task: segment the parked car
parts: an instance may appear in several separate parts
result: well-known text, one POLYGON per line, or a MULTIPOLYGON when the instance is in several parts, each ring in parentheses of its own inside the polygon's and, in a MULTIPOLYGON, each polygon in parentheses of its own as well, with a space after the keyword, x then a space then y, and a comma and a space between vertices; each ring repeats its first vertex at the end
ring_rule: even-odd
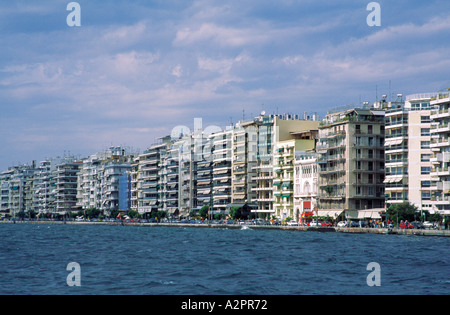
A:
POLYGON ((315 221, 311 221, 309 224, 309 226, 314 227, 322 226, 321 225, 319 222, 315 221))
POLYGON ((334 225, 330 222, 327 222, 323 221, 325 222, 320 222, 321 226, 328 227, 334 225))
POLYGON ((413 229, 414 227, 411 223, 407 222, 401 222, 399 226, 401 227, 399 228, 406 229, 413 229))
POLYGON ((286 223, 288 224, 286 225, 291 226, 298 226, 298 223, 294 220, 292 220, 286 223))
POLYGON ((422 222, 415 221, 410 223, 412 224, 414 229, 423 229, 424 227, 422 222))
POLYGON ((348 227, 348 222, 346 221, 341 221, 336 225, 339 227, 348 227))
POLYGON ((423 223, 423 227, 427 229, 431 229, 436 228, 436 227, 435 223, 427 221, 426 221, 423 223))

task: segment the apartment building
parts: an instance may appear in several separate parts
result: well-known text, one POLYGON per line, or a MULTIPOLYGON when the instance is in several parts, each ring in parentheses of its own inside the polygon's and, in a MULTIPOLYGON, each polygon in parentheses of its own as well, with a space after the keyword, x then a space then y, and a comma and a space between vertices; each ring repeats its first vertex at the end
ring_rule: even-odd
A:
POLYGON ((450 215, 450 126, 450 95, 449 91, 444 93, 439 93, 430 99, 430 103, 433 108, 430 117, 433 123, 431 130, 431 141, 430 146, 433 153, 432 162, 432 167, 431 176, 436 185, 432 192, 433 210, 438 212, 443 215, 450 215))
POLYGON ((77 206, 77 187, 78 173, 82 162, 77 160, 73 158, 66 158, 56 166, 55 175, 56 182, 55 193, 56 212, 59 214, 67 214, 71 212, 76 212, 81 209, 77 206))
POLYGON ((416 206, 421 210, 432 210, 431 192, 433 187, 431 177, 431 158, 432 152, 430 144, 431 137, 430 132, 432 124, 430 116, 432 108, 430 104, 430 100, 434 93, 422 94, 408 95, 405 102, 395 102, 387 105, 385 115, 385 158, 386 174, 384 182, 385 186, 386 205, 405 202, 410 202, 416 206))
POLYGON ((131 206, 131 179, 128 177, 131 170, 131 164, 134 158, 134 154, 129 154, 121 147, 110 147, 106 152, 102 152, 92 155, 88 158, 83 160, 79 170, 77 182, 77 206, 83 210, 94 207, 104 211, 107 216, 113 210, 127 211, 131 206))
POLYGON ((8 214, 14 217, 21 213, 28 213, 34 210, 33 199, 33 179, 36 168, 35 161, 30 165, 20 165, 11 167, 7 170, 0 173, 0 213, 8 214))
POLYGON ((270 217, 274 216, 277 212, 274 205, 275 199, 273 192, 275 175, 274 170, 275 161, 274 156, 274 150, 278 142, 294 139, 300 137, 296 133, 313 130, 317 130, 319 122, 314 120, 310 120, 300 119, 300 115, 271 115, 267 116, 263 113, 252 120, 243 122, 239 122, 233 132, 233 157, 232 164, 233 168, 232 189, 232 204, 247 204, 252 208, 252 212, 259 216, 270 217))
POLYGON ((371 109, 362 109, 356 108, 337 112, 329 112, 319 126, 319 142, 317 149, 319 156, 318 162, 320 166, 319 171, 319 215, 327 215, 336 219, 343 211, 346 218, 358 218, 358 210, 384 208, 384 178, 385 174, 384 161, 384 144, 385 140, 384 111, 371 109))
POLYGON ((169 144, 169 138, 165 136, 160 142, 153 145, 142 154, 136 157, 133 163, 133 168, 130 175, 132 180, 131 187, 131 209, 138 211, 140 214, 144 214, 159 210, 162 199, 163 190, 161 186, 162 179, 160 172, 162 164, 162 156, 164 156, 169 144))
POLYGON ((282 220, 286 218, 290 218, 298 221, 299 217, 299 213, 295 207, 294 209, 294 186, 295 182, 294 169, 294 162, 297 153, 313 150, 315 149, 315 133, 307 131, 312 135, 310 137, 302 139, 294 139, 277 142, 275 146, 273 170, 274 170, 273 175, 274 215, 282 220))
POLYGON ((218 214, 225 215, 227 205, 231 204, 232 198, 231 199, 232 179, 232 147, 233 131, 230 126, 223 131, 214 133, 210 137, 210 142, 211 140, 213 145, 212 166, 212 189, 213 209, 212 214, 218 214))

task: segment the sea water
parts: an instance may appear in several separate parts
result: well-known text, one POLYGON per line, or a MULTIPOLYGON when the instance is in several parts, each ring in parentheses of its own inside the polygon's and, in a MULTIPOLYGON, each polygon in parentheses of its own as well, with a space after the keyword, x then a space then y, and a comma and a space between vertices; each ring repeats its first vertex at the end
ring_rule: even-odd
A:
POLYGON ((0 294, 90 294, 177 295, 287 295, 318 294, 450 294, 450 239, 443 237, 430 237, 406 235, 351 234, 273 230, 155 227, 27 224, 0 224, 0 294), (71 271, 66 268, 71 263, 77 263, 79 267, 79 285, 69 286, 71 271), (373 262, 379 265, 378 275, 379 285, 369 285, 372 271, 366 267, 373 262))

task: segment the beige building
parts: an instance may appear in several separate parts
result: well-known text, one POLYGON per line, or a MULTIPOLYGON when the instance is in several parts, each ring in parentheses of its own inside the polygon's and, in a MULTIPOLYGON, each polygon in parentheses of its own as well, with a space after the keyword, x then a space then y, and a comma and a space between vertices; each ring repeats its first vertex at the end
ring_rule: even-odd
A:
POLYGON ((416 206, 421 210, 431 210, 432 205, 431 196, 432 187, 431 174, 431 161, 432 151, 430 145, 431 115, 430 99, 433 94, 417 94, 407 96, 404 103, 389 104, 386 110, 385 128, 386 132, 385 150, 386 160, 386 176, 384 181, 386 194, 386 204, 392 204, 406 202, 410 202, 416 206))
POLYGON ((315 140, 313 136, 308 139, 296 139, 281 141, 276 143, 274 153, 273 175, 274 215, 282 220, 289 218, 294 219, 298 222, 299 214, 294 207, 294 164, 296 153, 312 150, 315 148, 315 140))
MULTIPOLYGON (((274 204, 281 201, 274 194, 274 179, 278 174, 274 171, 280 160, 275 159, 277 144, 284 141, 309 137, 308 132, 318 129, 319 122, 311 120, 300 120, 298 115, 261 115, 249 121, 239 123, 233 131, 232 190, 232 204, 249 204, 252 208, 252 212, 259 216, 270 218, 274 216, 280 217, 284 215, 293 217, 293 193, 289 198, 290 207, 286 202, 285 211, 274 204)), ((294 160, 295 150, 301 148, 300 144, 294 145, 294 149, 288 151, 292 153, 292 161, 294 160)), ((293 161, 290 169, 292 173, 283 172, 283 174, 293 180, 293 161)))
POLYGON ((358 210, 384 208, 384 143, 385 139, 384 120, 384 111, 364 109, 348 109, 350 110, 329 113, 319 126, 319 142, 316 149, 319 154, 319 216, 329 216, 335 219, 344 212, 345 218, 358 218, 358 210))

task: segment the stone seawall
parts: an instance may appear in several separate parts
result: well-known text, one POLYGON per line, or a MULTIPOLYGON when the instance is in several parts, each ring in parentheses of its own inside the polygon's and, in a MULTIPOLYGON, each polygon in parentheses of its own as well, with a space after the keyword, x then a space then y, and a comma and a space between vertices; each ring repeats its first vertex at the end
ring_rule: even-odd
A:
POLYGON ((444 230, 410 229, 403 230, 405 229, 369 228, 345 227, 319 227, 297 226, 275 225, 251 225, 229 224, 208 224, 204 223, 200 224, 182 223, 146 223, 114 222, 101 222, 53 221, 0 221, 0 224, 57 224, 80 225, 109 225, 116 226, 120 225, 127 226, 154 227, 177 227, 200 228, 244 229, 263 230, 283 230, 300 231, 327 232, 350 233, 362 234, 369 233, 377 234, 402 235, 433 236, 437 236, 446 237, 450 236, 450 230, 444 230))

